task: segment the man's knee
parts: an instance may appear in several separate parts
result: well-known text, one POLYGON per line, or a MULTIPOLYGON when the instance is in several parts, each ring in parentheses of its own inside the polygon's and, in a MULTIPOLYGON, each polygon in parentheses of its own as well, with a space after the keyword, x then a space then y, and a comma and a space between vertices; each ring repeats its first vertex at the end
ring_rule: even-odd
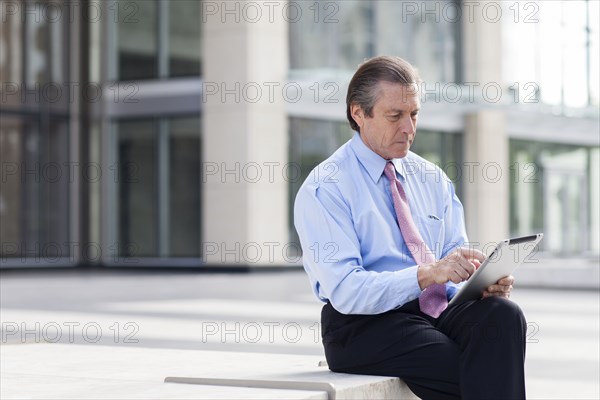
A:
POLYGON ((491 316, 496 319, 509 320, 514 320, 526 324, 525 317, 521 309, 518 304, 514 302, 504 298, 495 296, 484 299, 487 304, 488 309, 491 316))
POLYGON ((503 332, 514 333, 515 335, 524 337, 526 335, 527 323, 523 312, 519 306, 514 302, 504 298, 496 297, 491 297, 483 300, 486 304, 486 322, 484 325, 488 330, 490 335, 494 333, 498 335, 503 332))

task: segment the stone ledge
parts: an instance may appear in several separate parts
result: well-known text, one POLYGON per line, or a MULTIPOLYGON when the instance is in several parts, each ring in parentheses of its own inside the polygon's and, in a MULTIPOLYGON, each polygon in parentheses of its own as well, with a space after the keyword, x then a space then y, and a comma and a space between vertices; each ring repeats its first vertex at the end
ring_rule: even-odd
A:
POLYGON ((111 346, 64 344, 44 344, 5 345, 1 346, 2 372, 0 388, 2 398, 78 398, 82 399, 111 398, 129 399, 138 398, 158 399, 163 398, 194 399, 232 398, 239 399, 362 399, 418 399, 400 379, 391 377, 368 376, 334 373, 318 365, 323 356, 314 356, 147 348, 132 346, 111 346), (166 377, 183 377, 213 379, 204 384, 163 383, 166 377), (224 385, 218 379, 254 381, 252 387, 224 385), (293 382, 300 385, 266 387, 260 387, 260 382, 293 382), (315 390, 301 389, 315 384, 315 390))

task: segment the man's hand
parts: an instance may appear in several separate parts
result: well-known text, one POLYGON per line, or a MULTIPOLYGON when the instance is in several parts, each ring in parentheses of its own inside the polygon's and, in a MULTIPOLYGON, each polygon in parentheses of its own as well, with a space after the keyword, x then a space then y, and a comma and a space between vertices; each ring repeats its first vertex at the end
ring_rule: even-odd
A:
POLYGON ((417 274, 420 288, 424 289, 434 283, 443 284, 449 281, 457 283, 467 280, 479 266, 481 262, 485 259, 485 255, 480 251, 475 249, 462 247, 457 249, 452 253, 440 260, 432 264, 424 265, 419 266, 417 274))
POLYGON ((493 296, 498 296, 500 297, 509 298, 514 282, 514 276, 508 276, 501 279, 495 284, 489 286, 484 292, 482 298, 485 298, 493 296))

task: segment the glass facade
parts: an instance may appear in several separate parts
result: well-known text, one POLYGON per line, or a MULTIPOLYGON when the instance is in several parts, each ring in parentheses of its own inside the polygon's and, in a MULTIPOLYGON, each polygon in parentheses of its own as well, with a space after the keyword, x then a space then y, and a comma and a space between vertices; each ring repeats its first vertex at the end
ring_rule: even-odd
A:
POLYGON ((2 122, 0 126, 0 158, 3 165, 3 179, 0 191, 0 213, 2 217, 0 232, 5 255, 13 257, 41 257, 53 259, 69 257, 69 176, 68 145, 68 127, 65 119, 54 119, 49 121, 43 132, 39 119, 9 115, 2 115, 2 122))
POLYGON ((545 238, 541 245, 543 250, 559 255, 568 256, 578 256, 589 253, 598 253, 599 247, 597 233, 599 229, 598 212, 600 205, 598 198, 600 187, 600 174, 597 161, 599 148, 516 140, 510 140, 510 169, 511 175, 510 222, 511 234, 517 236, 540 231, 545 233, 545 238))
POLYGON ((201 26, 198 22, 201 14, 201 2, 196 0, 171 0, 141 1, 120 0, 108 8, 119 11, 114 33, 116 37, 117 49, 117 79, 122 81, 135 80, 162 79, 172 77, 200 76, 201 70, 201 26))
POLYGON ((458 1, 416 3, 408 1, 398 1, 391 0, 373 2, 377 17, 375 27, 373 31, 376 54, 385 54, 396 55, 406 59, 414 65, 418 66, 420 75, 426 83, 447 82, 460 82, 459 68, 461 55, 459 44, 461 24, 458 16, 459 8, 458 1), (417 5, 422 8, 422 12, 412 14, 409 10, 417 5))
MULTIPOLYGON (((193 0, 117 0, 84 2, 25 0, 12 2, 23 12, 0 14, 0 82, 2 86, 0 114, 0 228, 2 260, 22 260, 18 265, 39 265, 40 257, 61 265, 77 259, 71 243, 85 241, 102 244, 104 257, 81 261, 120 265, 111 257, 152 259, 166 266, 187 260, 189 265, 200 265, 202 242, 202 136, 202 93, 180 93, 183 84, 201 87, 203 38, 202 1, 193 0), (116 83, 133 84, 135 103, 112 104, 103 98, 91 103, 72 85, 75 80, 81 89, 92 84, 112 96, 116 83), (72 171, 87 163, 102 167, 103 176, 97 180, 73 178, 72 171), (87 13, 77 8, 86 3, 90 7, 87 13)), ((528 95, 565 121, 565 138, 572 131, 579 137, 556 143, 546 137, 518 134, 510 139, 510 233, 514 236, 539 231, 546 232, 543 249, 552 255, 569 256, 600 253, 599 191, 600 150, 593 140, 580 138, 589 134, 589 120, 597 121, 598 92, 599 5, 598 1, 536 2, 531 10, 521 3, 519 20, 534 18, 539 22, 514 24, 515 4, 503 2, 503 88, 519 82, 521 103, 507 105, 512 110, 521 109, 528 95), (535 82, 535 92, 523 85, 535 82)), ((334 88, 342 88, 358 64, 377 54, 399 55, 418 66, 425 83, 462 82, 462 19, 455 14, 462 2, 380 1, 295 2, 303 17, 295 19, 292 6, 289 10, 289 73, 322 82, 323 74, 333 77, 334 88), (421 10, 407 13, 414 4, 421 10)), ((337 103, 320 102, 318 107, 301 103, 289 105, 289 162, 300 166, 301 176, 289 182, 289 240, 298 242, 292 221, 293 201, 301 184, 311 170, 353 135, 337 103)), ((479 110, 455 104, 439 108, 459 116, 448 126, 441 117, 432 125, 421 124, 412 150, 440 166, 454 182, 460 197, 465 191, 459 166, 463 161, 464 116, 479 110)), ((0 0, 1 12, 9 2, 0 0)))
POLYGON ((503 12, 511 18, 504 18, 503 44, 503 78, 506 85, 520 88, 519 99, 555 106, 559 112, 563 107, 571 109, 599 105, 598 59, 599 55, 599 28, 600 3, 596 1, 578 1, 543 1, 521 6, 507 2, 503 3, 503 12))
POLYGON ((119 236, 117 241, 122 256, 135 256, 139 257, 158 256, 158 195, 159 191, 157 179, 158 175, 157 156, 157 129, 155 121, 143 120, 139 121, 125 121, 117 123, 118 147, 118 193, 117 202, 119 209, 118 221, 119 227, 119 236))
MULTIPOLYGON (((105 261, 119 263, 134 259, 155 259, 200 258, 201 202, 200 196, 201 138, 200 100, 186 111, 163 111, 159 108, 129 107, 125 103, 116 116, 107 115, 104 124, 106 133, 115 138, 104 142, 114 156, 109 158, 118 178, 105 189, 111 195, 100 208, 109 210, 108 241, 113 255, 105 261)), ((108 47, 109 65, 113 65, 115 70, 108 70, 108 78, 104 85, 111 86, 113 80, 132 82, 136 96, 144 100, 144 93, 138 92, 141 84, 145 85, 168 81, 173 78, 200 79, 201 69, 201 2, 195 0, 119 1, 106 5, 109 10, 118 10, 119 18, 111 22, 111 29, 98 33, 114 45, 108 47)), ((184 103, 186 98, 168 84, 160 86, 161 93, 147 100, 157 104, 161 102, 184 103)))
POLYGON ((299 2, 295 3, 300 10, 299 15, 305 16, 289 24, 290 32, 290 61, 292 69, 332 69, 353 70, 366 58, 371 57, 374 53, 372 30, 374 26, 373 2, 359 1, 334 1, 326 3, 308 2, 299 2))
POLYGON ((118 26, 116 31, 118 47, 118 80, 127 80, 153 79, 158 77, 158 36, 159 32, 157 28, 158 18, 157 19, 159 1, 120 1, 116 6, 119 11, 118 26))
POLYGON ((117 222, 119 257, 200 257, 200 153, 200 120, 197 116, 172 118, 125 120, 116 122, 118 161, 115 168, 118 178, 116 204, 119 210, 117 222))
POLYGON ((29 1, 30 12, 22 15, 3 13, 0 28, 0 83, 1 87, 0 128, 0 154, 2 177, 0 188, 0 235, 2 242, 0 253, 3 257, 21 260, 30 259, 55 263, 62 259, 69 259, 72 254, 70 231, 70 197, 74 165, 71 160, 69 134, 70 111, 69 106, 73 99, 69 84, 70 53, 68 43, 70 27, 65 21, 70 17, 62 13, 64 2, 56 2, 54 8, 41 8, 47 3, 40 1, 29 1))
POLYGON ((201 1, 195 0, 178 0, 168 2, 169 22, 168 58, 169 62, 169 69, 168 76, 172 77, 195 76, 201 76, 201 53, 202 49, 201 30, 201 25, 198 21, 201 14, 201 1))
MULTIPOLYGON (((420 14, 407 12, 407 8, 417 3, 398 1, 393 1, 335 1, 319 3, 315 2, 298 2, 302 7, 302 15, 306 17, 290 24, 290 65, 293 70, 315 69, 326 70, 344 70, 353 72, 365 59, 379 54, 398 55, 420 67, 420 73, 425 82, 453 82, 460 80, 457 67, 460 58, 458 42, 460 31, 459 19, 452 16, 449 10, 449 18, 442 18, 434 12, 424 19, 420 14)), ((458 10, 457 2, 450 2, 457 7, 452 9, 458 10)))

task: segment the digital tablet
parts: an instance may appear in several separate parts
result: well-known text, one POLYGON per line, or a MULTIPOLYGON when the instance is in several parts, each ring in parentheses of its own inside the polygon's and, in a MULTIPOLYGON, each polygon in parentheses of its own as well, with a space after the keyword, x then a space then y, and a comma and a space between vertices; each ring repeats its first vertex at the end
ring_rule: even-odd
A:
POLYGON ((532 253, 543 236, 542 232, 537 234, 517 238, 507 239, 499 243, 493 251, 467 281, 463 285, 449 303, 449 305, 456 304, 470 300, 480 299, 486 288, 495 283, 502 278, 511 275, 516 268, 524 262, 534 262, 531 258, 532 253))

